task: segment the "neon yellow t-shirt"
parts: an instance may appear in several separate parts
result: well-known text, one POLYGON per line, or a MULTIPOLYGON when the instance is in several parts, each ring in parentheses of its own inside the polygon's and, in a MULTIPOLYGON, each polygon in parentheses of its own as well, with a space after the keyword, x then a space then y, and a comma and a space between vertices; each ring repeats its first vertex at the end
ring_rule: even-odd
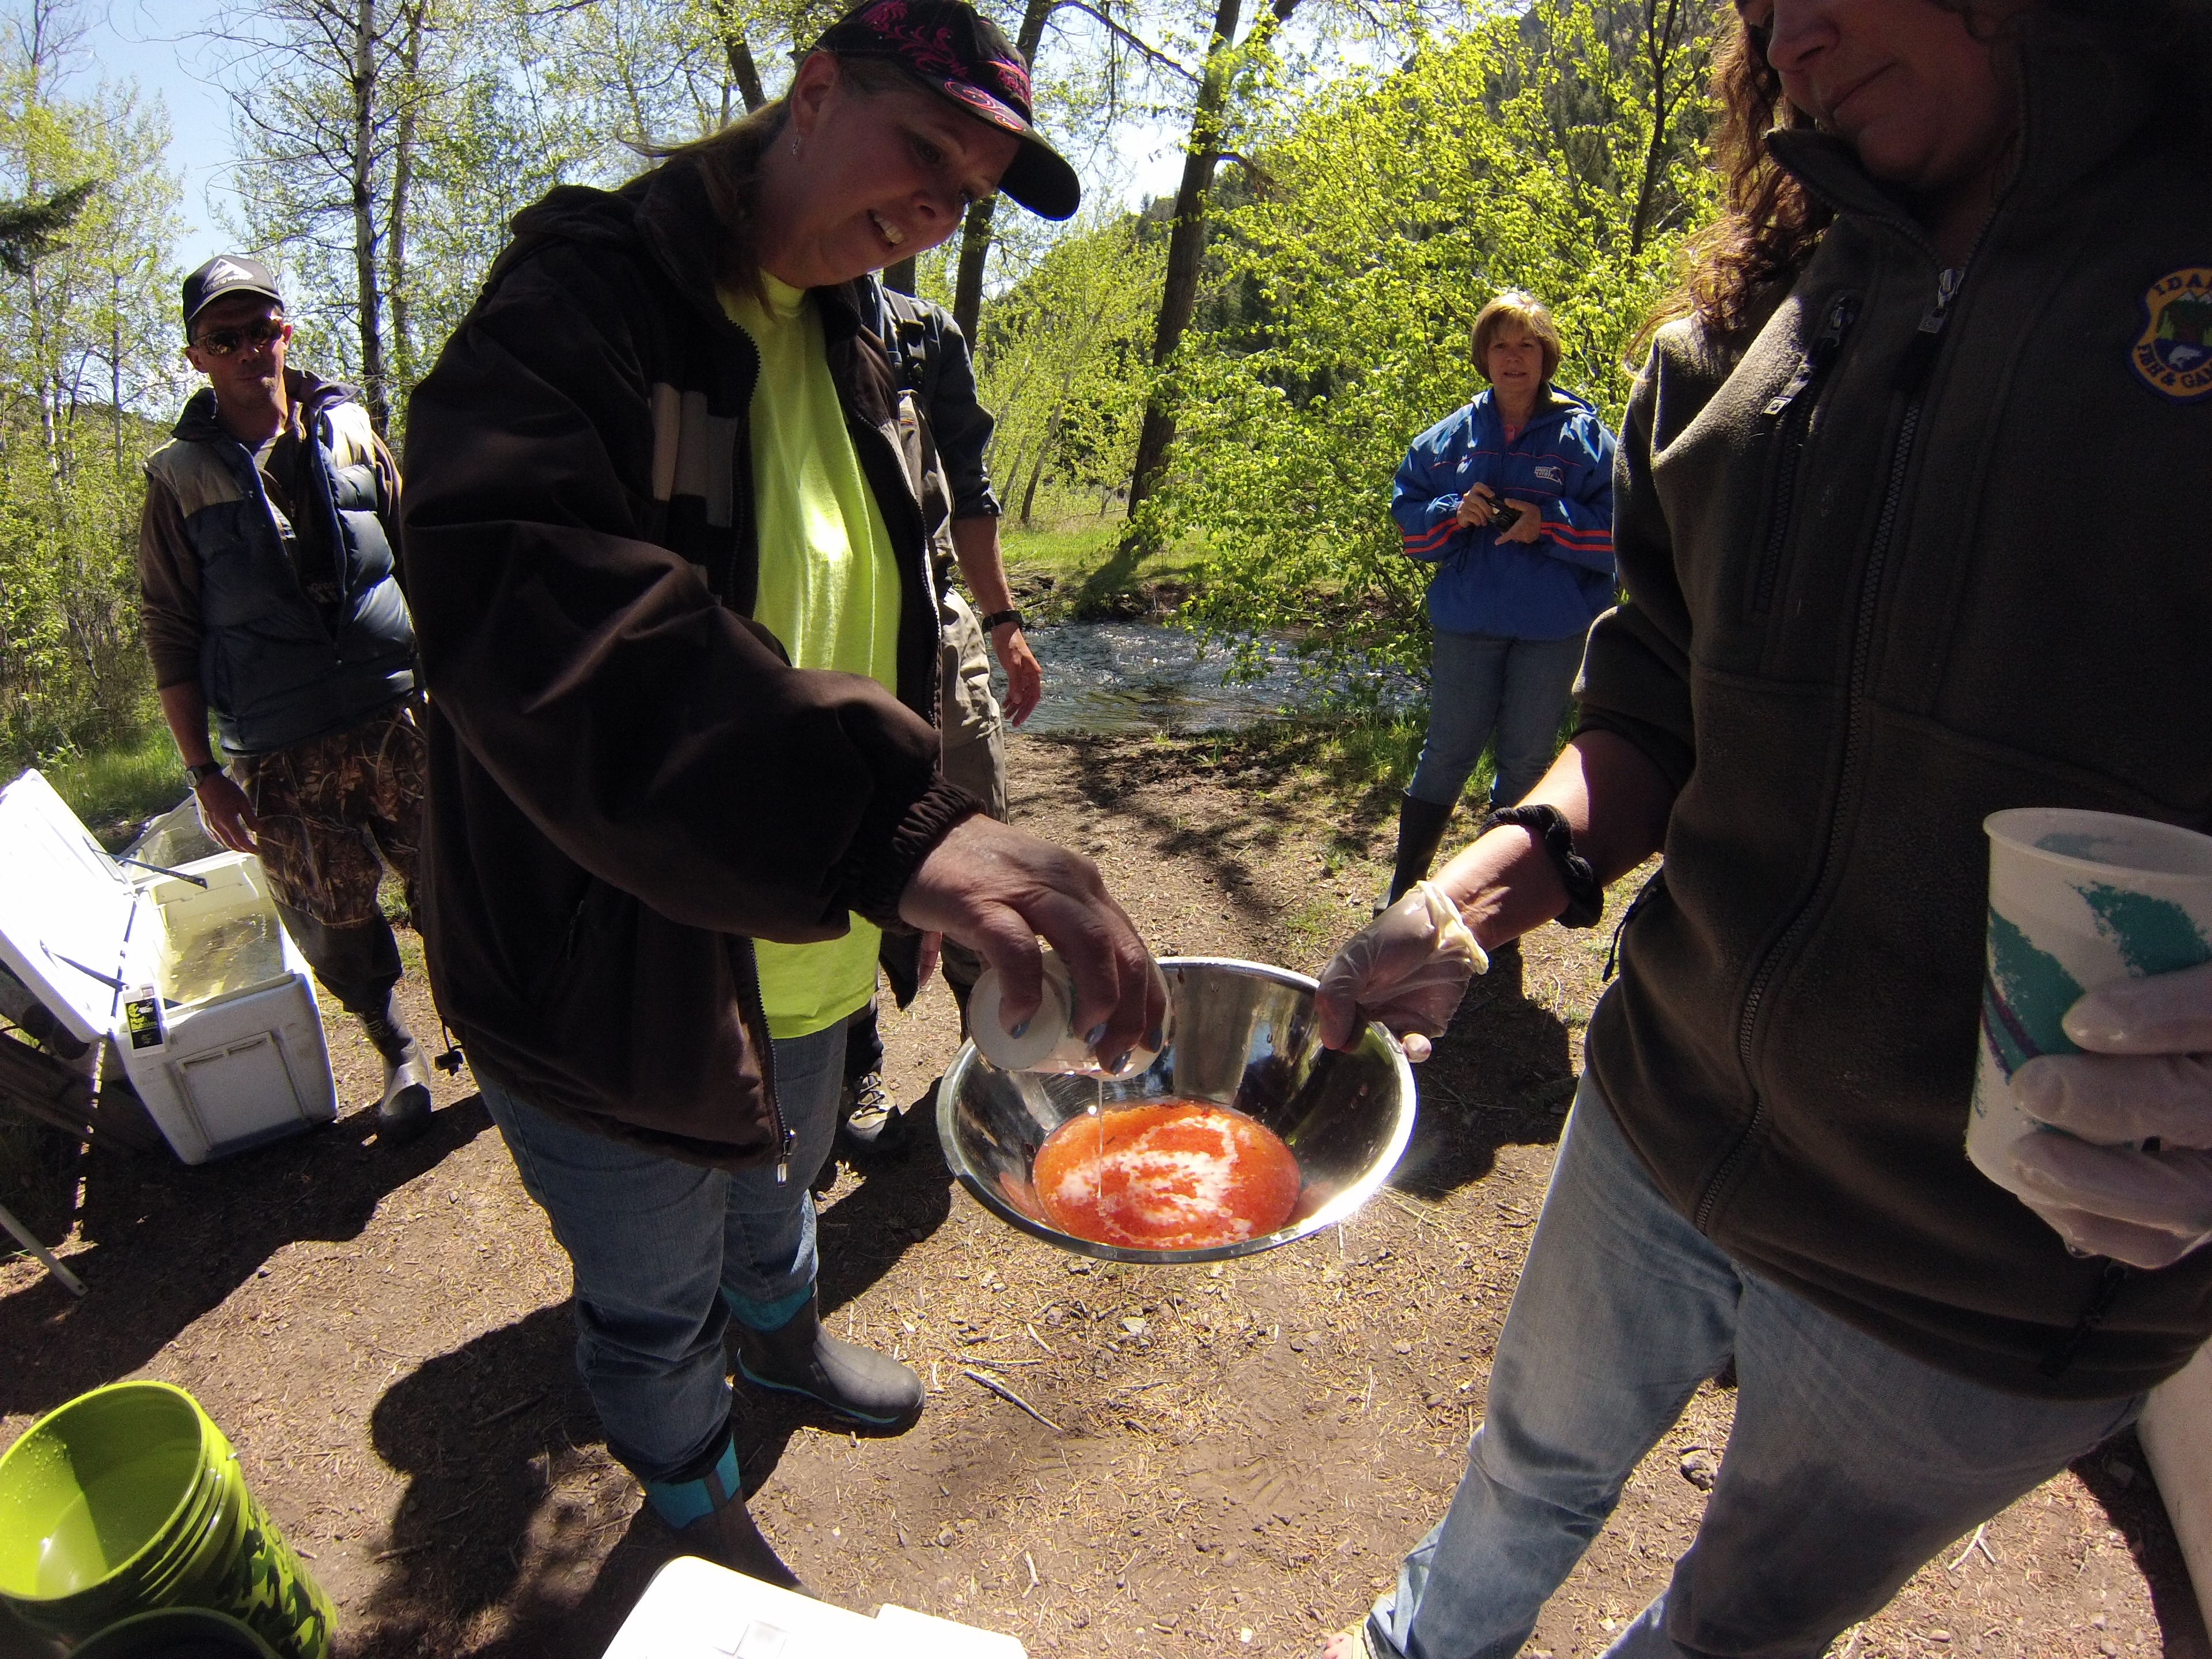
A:
MULTIPOLYGON (((864 673, 895 693, 901 582, 885 523, 862 472, 828 368, 822 321, 811 297, 763 272, 768 302, 726 289, 720 296, 726 314, 751 337, 760 353, 761 370, 750 409, 751 459, 760 570, 753 617, 776 635, 795 667, 864 673)), ((836 1024, 866 1004, 874 993, 879 929, 854 915, 848 933, 838 939, 798 945, 756 941, 762 992, 771 1036, 781 1040, 806 1036, 836 1024)))

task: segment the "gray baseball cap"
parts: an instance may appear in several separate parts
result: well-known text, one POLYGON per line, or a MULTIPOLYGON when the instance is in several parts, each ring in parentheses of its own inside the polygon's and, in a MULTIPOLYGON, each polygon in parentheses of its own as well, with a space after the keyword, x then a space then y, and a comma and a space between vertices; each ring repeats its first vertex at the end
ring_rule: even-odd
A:
POLYGON ((262 262, 240 254, 220 254, 208 260, 186 276, 182 286, 183 319, 188 331, 198 314, 214 301, 240 293, 259 295, 282 305, 283 301, 273 274, 262 262))

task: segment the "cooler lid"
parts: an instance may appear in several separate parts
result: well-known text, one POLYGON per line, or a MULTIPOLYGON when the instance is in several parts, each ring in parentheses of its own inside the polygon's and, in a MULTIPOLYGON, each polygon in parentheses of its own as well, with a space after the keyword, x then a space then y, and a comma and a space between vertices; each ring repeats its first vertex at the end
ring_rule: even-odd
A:
POLYGON ((119 975, 136 895, 124 871, 106 854, 40 773, 33 769, 0 790, 0 957, 75 1036, 89 1043, 112 1034, 119 1016, 120 991, 110 981, 119 975))

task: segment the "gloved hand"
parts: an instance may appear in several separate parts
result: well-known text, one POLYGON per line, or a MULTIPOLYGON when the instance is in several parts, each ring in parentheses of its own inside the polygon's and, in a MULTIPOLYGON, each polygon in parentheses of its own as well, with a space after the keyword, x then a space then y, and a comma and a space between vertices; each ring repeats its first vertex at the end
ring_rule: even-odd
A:
POLYGON ((1349 1048, 1370 1021, 1379 1021, 1400 1037, 1407 1059, 1418 1063, 1432 1051, 1429 1039, 1444 1031, 1473 975, 1486 971, 1489 959, 1441 885, 1425 879, 1346 943, 1320 975, 1316 1001, 1323 1044, 1333 1048, 1349 1048))
POLYGON ((2031 1195, 2025 1200, 2075 1249, 2151 1269, 2170 1265, 2212 1238, 2212 963, 2176 972, 2115 983, 2083 995, 2063 1017, 2064 1032, 2087 1053, 2035 1058, 2014 1073, 2010 1086, 2020 1109, 2065 1134, 2027 1136, 2016 1145, 2014 1170, 2031 1195))

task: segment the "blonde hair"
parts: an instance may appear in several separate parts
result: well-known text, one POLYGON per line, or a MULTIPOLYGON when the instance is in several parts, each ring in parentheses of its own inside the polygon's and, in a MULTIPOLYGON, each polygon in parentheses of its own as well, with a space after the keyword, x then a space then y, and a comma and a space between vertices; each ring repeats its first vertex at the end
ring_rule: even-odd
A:
POLYGON ((1553 381, 1562 356, 1562 338, 1550 313, 1542 302, 1523 290, 1510 289, 1498 294, 1481 308, 1473 326, 1473 349, 1475 368, 1488 381, 1487 353, 1498 333, 1506 326, 1515 326, 1536 337, 1542 349, 1542 380, 1547 383, 1553 381))

